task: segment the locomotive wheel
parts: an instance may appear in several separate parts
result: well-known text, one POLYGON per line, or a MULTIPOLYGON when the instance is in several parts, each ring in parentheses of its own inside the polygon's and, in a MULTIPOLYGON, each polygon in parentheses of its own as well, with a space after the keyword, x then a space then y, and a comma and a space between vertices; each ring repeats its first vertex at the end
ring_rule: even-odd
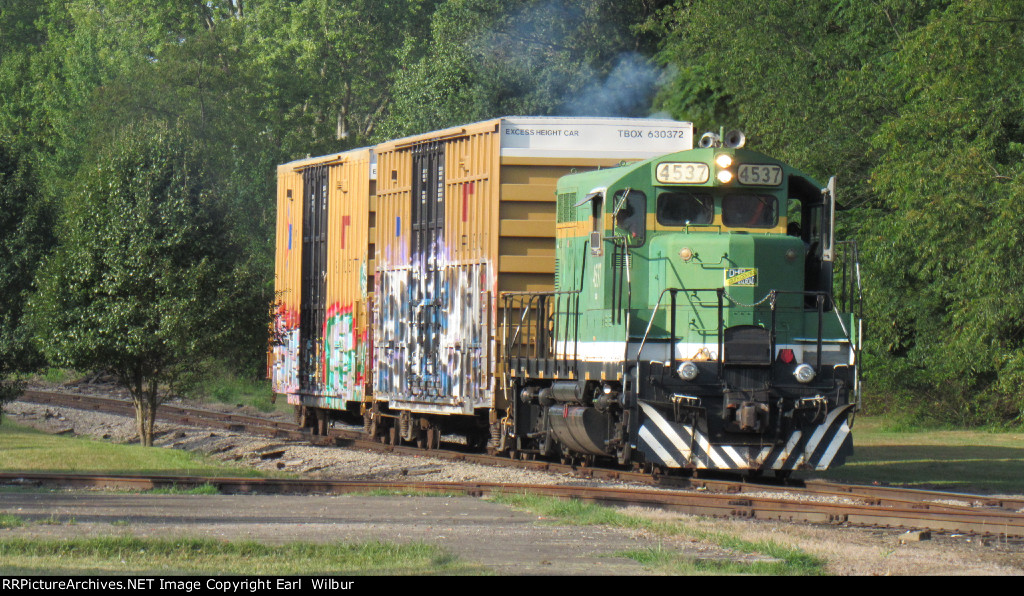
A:
POLYGON ((626 465, 630 463, 631 455, 631 447, 627 441, 622 447, 617 450, 617 461, 619 465, 626 465))
POLYGON ((393 425, 388 428, 388 439, 387 443, 393 446, 397 446, 401 444, 401 439, 399 431, 396 426, 393 425))
POLYGON ((441 431, 439 427, 435 425, 431 425, 427 432, 427 448, 429 449, 436 450, 440 448, 441 435, 441 431))

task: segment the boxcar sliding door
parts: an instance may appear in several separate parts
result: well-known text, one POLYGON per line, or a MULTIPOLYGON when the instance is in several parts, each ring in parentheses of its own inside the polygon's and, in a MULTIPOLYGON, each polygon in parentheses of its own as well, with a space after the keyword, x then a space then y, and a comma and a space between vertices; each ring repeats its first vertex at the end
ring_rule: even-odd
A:
POLYGON ((315 394, 320 392, 323 383, 319 373, 322 367, 318 366, 323 358, 323 330, 326 312, 326 297, 328 212, 327 208, 329 167, 325 165, 309 168, 303 171, 303 215, 301 309, 299 344, 299 372, 300 394, 315 394))
POLYGON ((412 156, 411 230, 410 261, 412 265, 409 289, 411 336, 411 373, 409 389, 422 400, 433 401, 446 394, 441 379, 441 346, 442 318, 447 309, 442 268, 446 253, 444 243, 445 205, 445 147, 443 142, 429 142, 414 148, 412 156))

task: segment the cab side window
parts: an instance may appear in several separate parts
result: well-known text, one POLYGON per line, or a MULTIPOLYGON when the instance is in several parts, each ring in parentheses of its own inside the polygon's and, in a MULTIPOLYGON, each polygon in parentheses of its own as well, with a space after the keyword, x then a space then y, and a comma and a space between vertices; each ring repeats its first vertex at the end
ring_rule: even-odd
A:
POLYGON ((615 226, 625 233, 631 244, 636 245, 643 244, 645 239, 647 200, 645 193, 635 190, 629 190, 628 195, 624 195, 627 191, 618 191, 614 196, 614 204, 617 209, 615 216, 615 226))

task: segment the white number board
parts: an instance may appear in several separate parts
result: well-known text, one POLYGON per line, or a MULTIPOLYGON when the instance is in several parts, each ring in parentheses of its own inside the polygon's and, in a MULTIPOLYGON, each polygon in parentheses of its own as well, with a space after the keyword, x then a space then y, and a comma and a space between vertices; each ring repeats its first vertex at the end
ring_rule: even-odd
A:
POLYGON ((740 164, 738 168, 737 178, 740 183, 746 185, 775 186, 781 185, 783 177, 783 168, 777 165, 759 164, 740 164))
POLYGON ((656 171, 656 179, 659 183, 670 184, 700 184, 708 181, 710 172, 709 166, 705 163, 695 162, 663 162, 658 164, 656 171))

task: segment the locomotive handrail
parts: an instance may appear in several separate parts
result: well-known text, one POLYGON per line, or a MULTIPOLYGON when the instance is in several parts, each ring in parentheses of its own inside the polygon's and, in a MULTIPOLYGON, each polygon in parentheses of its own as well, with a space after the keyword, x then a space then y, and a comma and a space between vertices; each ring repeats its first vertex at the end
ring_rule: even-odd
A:
MULTIPOLYGON (((818 356, 818 360, 816 368, 820 368, 822 345, 825 340, 823 338, 823 323, 822 319, 823 315, 824 299, 827 298, 830 302, 832 307, 832 311, 836 318, 845 337, 846 341, 850 343, 853 350, 854 361, 859 363, 859 350, 856 342, 854 342, 851 332, 848 330, 840 315, 840 310, 831 292, 825 292, 819 291, 811 292, 776 290, 770 292, 775 295, 788 294, 793 295, 816 296, 816 298, 819 322, 818 327, 818 335, 816 339, 818 356)), ((773 317, 772 328, 772 335, 774 339, 774 322, 775 302, 773 299, 772 308, 773 317)))
MULTIPOLYGON (((771 311, 770 336, 770 351, 773 359, 776 351, 778 297, 782 295, 796 295, 813 298, 817 315, 815 346, 815 370, 821 370, 824 335, 824 315, 827 307, 832 310, 846 340, 851 345, 854 364, 859 362, 859 342, 854 342, 852 331, 843 320, 840 310, 858 316, 857 309, 863 308, 856 241, 838 243, 842 248, 842 275, 840 300, 830 291, 770 290, 764 297, 753 304, 742 303, 728 294, 726 287, 710 288, 664 288, 658 296, 633 360, 637 367, 666 294, 670 294, 669 333, 669 367, 674 371, 676 360, 676 305, 679 292, 685 292, 695 300, 701 292, 715 292, 717 300, 713 302, 697 301, 701 305, 710 306, 717 302, 718 318, 716 332, 718 343, 717 364, 720 379, 724 366, 724 320, 726 301, 740 307, 755 308, 767 302, 771 311)), ((505 338, 511 330, 511 310, 517 307, 523 309, 519 321, 505 347, 506 357, 522 358, 525 349, 529 352, 526 357, 545 361, 545 366, 549 366, 551 357, 555 357, 555 367, 569 369, 568 341, 573 340, 573 369, 578 353, 578 320, 572 333, 570 304, 562 305, 561 297, 580 296, 581 290, 534 292, 502 292, 501 296, 505 309, 505 338), (560 319, 566 317, 564 329, 560 319), (548 307, 554 298, 553 309, 548 307)), ((628 354, 629 338, 627 329, 626 348, 628 354)), ((701 331, 711 332, 710 328, 701 331)))
POLYGON ((720 379, 724 364, 723 343, 725 298, 739 306, 754 307, 769 301, 771 316, 769 333, 771 355, 774 360, 776 345, 776 326, 777 296, 786 294, 815 297, 816 308, 818 321, 815 342, 816 349, 815 370, 821 369, 824 325, 823 319, 826 301, 831 305, 846 339, 854 349, 854 360, 858 363, 857 350, 850 332, 842 320, 831 292, 823 291, 806 291, 770 290, 765 297, 753 305, 746 305, 730 298, 723 287, 717 288, 665 288, 659 295, 636 353, 634 361, 638 371, 642 352, 650 335, 651 330, 666 293, 671 293, 671 311, 669 315, 669 354, 670 370, 674 371, 676 360, 675 348, 676 332, 676 295, 680 292, 716 292, 718 299, 718 320, 717 331, 718 347, 717 360, 720 379))
POLYGON ((567 291, 503 292, 499 295, 505 311, 503 316, 505 345, 504 350, 506 359, 535 359, 538 366, 543 363, 546 372, 553 356, 555 371, 576 372, 576 362, 578 355, 578 339, 579 323, 577 319, 573 326, 571 298, 576 297, 576 312, 578 308, 580 290, 567 291), (567 348, 558 354, 559 337, 564 337, 566 342, 572 335, 573 346, 571 367, 567 348), (517 308, 523 310, 510 341, 511 312, 517 308), (554 301, 553 308, 548 308, 552 297, 554 301), (565 322, 563 331, 561 321, 564 316, 565 322), (567 297, 563 307, 562 297, 567 297))

